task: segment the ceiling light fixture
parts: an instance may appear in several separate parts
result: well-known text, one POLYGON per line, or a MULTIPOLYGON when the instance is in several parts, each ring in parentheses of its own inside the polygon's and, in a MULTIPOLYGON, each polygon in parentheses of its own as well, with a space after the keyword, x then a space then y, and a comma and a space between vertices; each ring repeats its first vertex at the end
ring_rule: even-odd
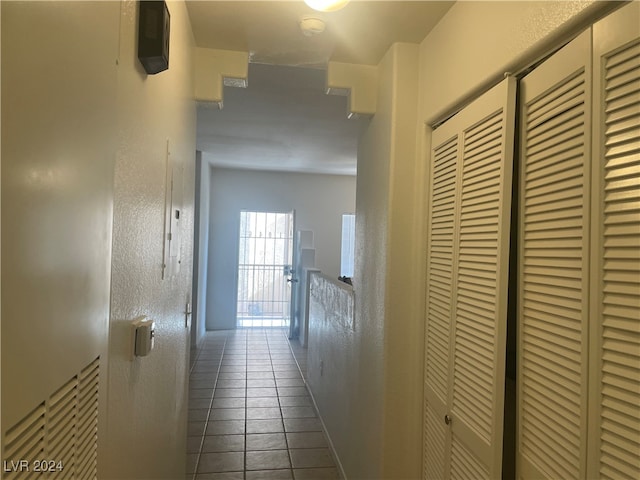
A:
POLYGON ((346 6, 350 0, 304 0, 305 3, 310 7, 315 10, 323 12, 331 12, 339 10, 346 6))

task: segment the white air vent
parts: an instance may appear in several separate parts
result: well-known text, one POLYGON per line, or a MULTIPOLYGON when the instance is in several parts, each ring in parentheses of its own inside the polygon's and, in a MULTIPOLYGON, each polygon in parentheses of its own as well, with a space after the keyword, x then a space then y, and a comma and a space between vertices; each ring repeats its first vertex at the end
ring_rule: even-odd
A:
POLYGON ((45 405, 43 402, 16 425, 7 431, 4 440, 4 468, 5 472, 4 479, 9 480, 28 478, 29 472, 25 471, 27 466, 32 464, 38 459, 43 458, 45 430, 45 405))
POLYGON ((47 399, 16 425, 7 431, 4 438, 4 479, 11 480, 38 478, 83 480, 95 479, 97 475, 97 439, 99 372, 100 361, 99 356, 79 373, 64 384, 47 399))

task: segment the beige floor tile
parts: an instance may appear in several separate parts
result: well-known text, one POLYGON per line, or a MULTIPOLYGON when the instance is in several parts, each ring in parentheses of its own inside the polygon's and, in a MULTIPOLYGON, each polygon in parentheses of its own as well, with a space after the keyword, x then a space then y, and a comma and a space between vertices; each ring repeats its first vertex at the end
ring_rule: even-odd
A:
POLYGON ((295 480, 339 480, 340 478, 337 468, 312 468, 308 469, 293 469, 295 480))
POLYGON ((211 421, 207 424, 206 435, 245 434, 245 420, 222 420, 220 421, 211 421))
POLYGON ((248 372, 260 372, 258 371, 267 372, 271 372, 272 368, 270 364, 266 364, 262 365, 247 365, 246 370, 248 372))
POLYGON ((273 374, 274 375, 276 379, 281 378, 302 378, 300 372, 298 371, 291 370, 288 370, 284 371, 274 371, 273 374))
POLYGON ((327 442, 323 432, 295 432, 293 433, 287 433, 287 441, 290 449, 309 448, 327 448, 327 442))
POLYGON ((269 470, 247 471, 246 474, 246 480, 293 480, 293 475, 292 470, 286 469, 280 469, 278 470, 269 470))
POLYGON ((223 452, 244 451, 245 445, 245 436, 240 434, 238 435, 209 435, 204 437, 204 441, 202 447, 202 452, 206 453, 219 452, 223 452))
POLYGON ((246 393, 244 388, 216 388, 214 394, 214 398, 219 398, 240 397, 245 397, 246 393))
POLYGON ((329 449, 324 448, 322 449, 296 449, 290 450, 291 456, 291 461, 294 468, 307 468, 330 467, 335 467, 335 463, 329 449))
POLYGON ((246 419, 279 419, 282 417, 280 408, 275 407, 257 408, 252 408, 250 407, 246 409, 246 419))
POLYGON ((238 365, 242 366, 246 365, 247 361, 244 359, 228 359, 225 357, 220 365, 225 366, 238 366, 238 365))
POLYGON ((247 371, 245 366, 221 366, 220 369, 220 373, 244 373, 247 371))
POLYGON ((309 406, 282 406, 282 414, 283 418, 314 418, 317 416, 314 408, 309 406))
POLYGON ((283 469, 289 468, 291 467, 289 459, 289 455, 287 450, 274 450, 272 451, 250 451, 246 452, 246 470, 260 470, 283 469))
POLYGON ((308 395, 308 390, 304 387, 277 387, 279 397, 288 396, 303 396, 308 395))
POLYGON ((248 434, 246 437, 246 451, 267 450, 278 450, 287 448, 287 444, 283 433, 272 433, 268 434, 248 434))
POLYGON ((243 397, 226 397, 222 398, 213 398, 212 408, 244 408, 246 404, 246 399, 243 397))
POLYGON ((245 372, 220 372, 218 376, 219 379, 246 379, 247 377, 247 373, 245 372))
POLYGON ((260 379, 247 379, 247 388, 275 388, 277 383, 271 378, 264 378, 260 379))
POLYGON ((292 419, 284 419, 285 431, 288 432, 299 432, 318 431, 322 431, 322 426, 320 422, 317 418, 296 418, 292 419))
POLYGON ((275 407, 279 407, 280 404, 277 397, 257 397, 255 398, 247 398, 246 401, 247 408, 258 408, 275 407))
POLYGON ((274 364, 273 367, 273 371, 276 372, 289 372, 287 371, 293 372, 299 375, 299 371, 297 365, 294 363, 290 363, 286 364, 274 364))
POLYGON ((284 432, 283 424, 281 419, 270 419, 266 420, 246 420, 246 434, 255 433, 279 433, 284 432))
POLYGON ((280 397, 280 404, 282 407, 297 406, 313 406, 313 403, 309 394, 304 396, 280 397))
POLYGON ((274 379, 274 375, 272 371, 250 371, 246 373, 246 376, 247 380, 256 379, 274 379))
POLYGON ((216 388, 246 388, 246 381, 243 377, 239 379, 219 379, 216 384, 216 388))
POLYGON ((279 395, 275 388, 246 388, 246 394, 247 398, 256 397, 274 397, 279 395))
POLYGON ((305 386, 304 381, 300 378, 281 378, 277 379, 276 383, 278 387, 303 387, 305 386))
POLYGON ((244 471, 239 471, 237 472, 230 472, 210 473, 200 474, 196 475, 195 480, 244 480, 244 471))
POLYGON ((244 466, 244 454, 241 452, 224 452, 222 453, 205 453, 201 454, 198 466, 197 473, 207 473, 228 472, 241 471, 244 466))
POLYGON ((245 420, 245 408, 215 408, 212 409, 209 417, 209 421, 226 420, 245 420))

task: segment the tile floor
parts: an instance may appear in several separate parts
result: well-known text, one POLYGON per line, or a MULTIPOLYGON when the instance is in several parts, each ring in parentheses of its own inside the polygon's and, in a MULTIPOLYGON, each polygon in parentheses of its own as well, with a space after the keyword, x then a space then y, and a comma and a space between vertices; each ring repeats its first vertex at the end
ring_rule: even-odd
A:
POLYGON ((192 362, 190 378, 190 395, 187 452, 187 480, 285 480, 336 479, 340 478, 317 415, 301 374, 306 368, 305 350, 294 344, 290 345, 284 329, 241 329, 231 331, 209 332, 192 362))

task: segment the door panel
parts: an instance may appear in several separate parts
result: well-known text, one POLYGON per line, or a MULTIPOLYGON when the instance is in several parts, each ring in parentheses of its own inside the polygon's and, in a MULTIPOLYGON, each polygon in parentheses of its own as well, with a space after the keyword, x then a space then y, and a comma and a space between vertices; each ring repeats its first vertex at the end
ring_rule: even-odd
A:
POLYGON ((520 269, 519 304, 519 405, 518 462, 520 478, 585 478, 586 432, 588 310, 587 306, 588 284, 589 219, 588 162, 590 147, 586 133, 589 129, 591 92, 589 62, 591 38, 589 30, 566 46, 522 80, 521 145, 520 269))
POLYGON ((640 16, 640 4, 633 2, 593 26, 594 103, 599 107, 594 110, 593 135, 593 175, 592 276, 592 306, 595 320, 591 339, 590 412, 589 418, 594 420, 590 433, 589 475, 594 478, 613 479, 636 478, 640 469, 640 388, 637 383, 640 376, 640 33, 637 20, 640 16))
POLYGON ((433 158, 430 179, 428 250, 426 347, 425 364, 425 449, 436 438, 442 438, 442 427, 446 433, 446 444, 438 451, 445 459, 436 459, 434 451, 425 451, 425 478, 497 478, 501 477, 502 435, 506 341, 506 320, 509 238, 515 108, 515 79, 506 79, 433 132, 433 158))

